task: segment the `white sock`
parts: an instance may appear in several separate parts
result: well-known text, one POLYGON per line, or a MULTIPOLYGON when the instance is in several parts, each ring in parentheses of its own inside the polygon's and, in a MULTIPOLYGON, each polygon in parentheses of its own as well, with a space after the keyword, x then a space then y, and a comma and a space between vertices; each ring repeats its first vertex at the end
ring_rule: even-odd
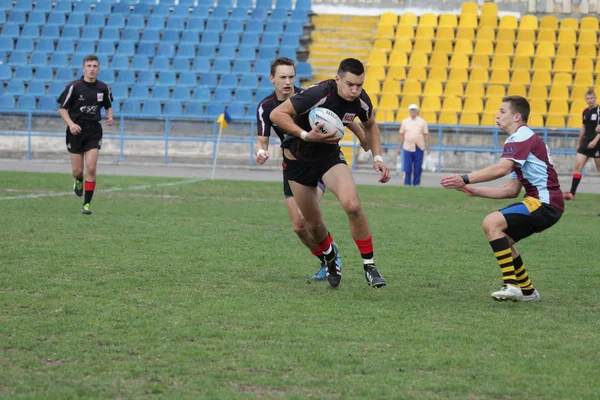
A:
POLYGON ((370 259, 363 259, 363 264, 365 265, 370 264, 374 264, 374 259, 372 258, 370 259))
POLYGON ((328 255, 332 252, 333 249, 331 245, 330 245, 328 249, 327 250, 323 252, 323 254, 328 255))

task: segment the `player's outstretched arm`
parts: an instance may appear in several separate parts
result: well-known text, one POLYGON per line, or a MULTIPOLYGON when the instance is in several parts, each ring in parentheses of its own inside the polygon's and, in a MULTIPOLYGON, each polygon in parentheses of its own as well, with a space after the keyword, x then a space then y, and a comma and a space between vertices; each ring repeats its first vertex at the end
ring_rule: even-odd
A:
POLYGON ((376 172, 381 172, 381 176, 378 182, 384 183, 388 182, 391 177, 388 167, 383 162, 380 130, 372 115, 371 118, 363 124, 365 132, 366 133, 373 156, 374 162, 373 167, 376 172))
POLYGON ((257 164, 262 165, 269 159, 269 154, 268 150, 269 142, 269 136, 258 136, 258 142, 256 147, 255 154, 257 164))
POLYGON ((468 184, 458 189, 460 191, 471 197, 480 197, 494 199, 514 198, 518 196, 521 190, 522 186, 518 179, 510 179, 506 184, 495 187, 481 187, 468 184))
POLYGON ((443 178, 440 183, 444 187, 450 189, 459 189, 469 183, 478 183, 492 181, 508 174, 512 169, 514 165, 514 161, 507 159, 502 159, 497 163, 489 166, 481 170, 471 173, 462 175, 456 174, 449 175, 443 178))
POLYGON ((359 139, 361 146, 365 152, 370 150, 368 139, 365 133, 358 123, 354 122, 353 122, 347 125, 347 127, 353 132, 355 136, 359 139))

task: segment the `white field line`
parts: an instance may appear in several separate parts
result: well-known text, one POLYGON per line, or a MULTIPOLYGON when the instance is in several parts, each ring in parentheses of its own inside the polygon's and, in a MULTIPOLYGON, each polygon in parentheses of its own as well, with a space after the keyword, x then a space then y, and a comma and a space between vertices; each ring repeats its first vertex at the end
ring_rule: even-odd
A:
MULTIPOLYGON (((206 180, 204 179, 189 179, 180 181, 156 184, 150 184, 127 187, 117 187, 99 190, 100 193, 125 191, 142 190, 159 187, 164 187, 177 186, 195 183, 206 180)), ((0 197, 0 201, 7 200, 34 199, 49 197, 55 197, 73 195, 73 190, 68 192, 52 193, 46 192, 16 196, 8 196, 0 197)))

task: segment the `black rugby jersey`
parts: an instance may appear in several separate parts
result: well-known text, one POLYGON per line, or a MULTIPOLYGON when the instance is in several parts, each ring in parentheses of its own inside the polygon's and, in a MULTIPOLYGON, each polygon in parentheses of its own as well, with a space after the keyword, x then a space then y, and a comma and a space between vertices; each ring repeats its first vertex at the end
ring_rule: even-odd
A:
MULTIPOLYGON (((257 109, 257 136, 270 136, 272 127, 282 143, 286 134, 288 133, 271 122, 270 116, 272 111, 283 102, 277 99, 275 91, 261 100, 257 109)), ((299 93, 302 89, 298 87, 294 87, 294 94, 299 93)))
POLYGON ((593 106, 585 109, 582 114, 583 120, 584 132, 583 141, 590 142, 595 138, 597 134, 595 130, 599 123, 600 113, 600 106, 593 106))
POLYGON ((113 98, 111 90, 107 84, 98 80, 94 82, 85 82, 83 75, 80 79, 69 83, 57 100, 61 108, 68 110, 69 116, 74 123, 81 121, 92 121, 99 122, 101 119, 101 107, 108 109, 112 107, 113 98))
MULTIPOLYGON (((311 109, 317 107, 324 107, 336 113, 345 126, 354 121, 357 116, 362 123, 366 122, 372 117, 373 107, 368 94, 363 90, 358 98, 353 101, 346 101, 338 95, 336 80, 330 79, 319 83, 310 87, 290 98, 297 115, 294 122, 307 132, 312 129, 309 122, 308 116, 311 109)), ((307 161, 318 161, 339 155, 340 150, 338 144, 329 144, 306 142, 292 135, 287 135, 281 147, 289 149, 297 158, 307 161)))

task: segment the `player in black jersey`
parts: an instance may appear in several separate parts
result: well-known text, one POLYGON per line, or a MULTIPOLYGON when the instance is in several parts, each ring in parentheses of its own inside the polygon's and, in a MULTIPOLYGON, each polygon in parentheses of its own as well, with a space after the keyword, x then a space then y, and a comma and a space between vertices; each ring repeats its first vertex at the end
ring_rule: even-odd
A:
POLYGON ((383 163, 380 132, 373 116, 372 104, 368 95, 362 88, 365 77, 364 66, 359 60, 349 58, 341 61, 335 79, 327 80, 312 86, 285 101, 271 113, 271 120, 287 133, 282 144, 284 151, 284 176, 288 179, 297 204, 305 219, 310 233, 324 254, 328 269, 328 281, 332 287, 338 286, 341 280, 341 272, 336 262, 337 251, 331 244, 333 240, 323 220, 318 201, 317 190, 318 180, 322 179, 328 189, 336 195, 348 216, 351 232, 363 259, 363 266, 367 282, 374 288, 386 286, 386 280, 381 276, 374 263, 372 238, 367 218, 361 206, 353 178, 338 145, 340 139, 334 137, 334 133, 322 134, 318 125, 312 129, 308 120, 309 111, 316 107, 323 107, 335 112, 346 126, 357 117, 361 120, 371 149, 374 155, 374 170, 381 172, 380 182, 384 183, 390 180, 389 170, 383 163))
MULTIPOLYGON (((270 117, 272 110, 293 95, 303 90, 293 85, 296 79, 295 62, 288 58, 278 58, 271 64, 270 75, 270 80, 274 87, 274 92, 262 99, 257 109, 257 126, 258 142, 256 150, 256 162, 260 165, 264 164, 269 158, 268 146, 271 130, 275 131, 279 139, 283 142, 286 134, 283 130, 271 122, 270 117)), ((288 180, 284 176, 283 183, 283 190, 288 213, 292 222, 292 228, 302 243, 320 260, 321 264, 319 271, 312 276, 310 280, 325 280, 327 271, 323 253, 318 249, 318 245, 310 235, 303 217, 294 199, 288 180)), ((360 141, 363 149, 368 150, 368 145, 363 131, 355 122, 348 126, 360 141)), ((319 201, 323 194, 325 189, 323 182, 319 179, 317 193, 319 201)), ((338 256, 338 262, 341 266, 341 260, 338 256)))
POLYGON ((94 54, 84 57, 83 64, 83 76, 78 80, 69 83, 58 99, 60 104, 59 113, 67 125, 66 132, 66 145, 71 157, 72 173, 75 180, 73 189, 76 195, 80 197, 85 193, 82 214, 91 215, 90 204, 96 184, 96 175, 97 163, 101 146, 103 133, 101 123, 101 107, 106 108, 106 122, 110 127, 113 123, 112 94, 108 85, 97 79, 100 68, 98 59, 94 54), (83 183, 84 159, 86 176, 83 183))
POLYGON ((577 188, 581 180, 583 167, 589 158, 593 158, 599 172, 600 170, 600 107, 596 102, 596 97, 594 89, 589 89, 586 93, 586 101, 589 107, 584 110, 582 116, 583 121, 578 140, 576 159, 572 181, 571 190, 563 195, 565 200, 574 200, 577 188))

